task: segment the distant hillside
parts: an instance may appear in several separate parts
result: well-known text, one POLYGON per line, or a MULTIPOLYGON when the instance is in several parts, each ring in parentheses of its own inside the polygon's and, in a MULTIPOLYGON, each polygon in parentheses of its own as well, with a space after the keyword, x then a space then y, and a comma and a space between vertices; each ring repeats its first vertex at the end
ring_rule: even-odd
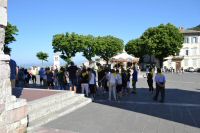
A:
POLYGON ((198 26, 191 28, 188 29, 192 30, 196 30, 200 31, 200 24, 198 26))

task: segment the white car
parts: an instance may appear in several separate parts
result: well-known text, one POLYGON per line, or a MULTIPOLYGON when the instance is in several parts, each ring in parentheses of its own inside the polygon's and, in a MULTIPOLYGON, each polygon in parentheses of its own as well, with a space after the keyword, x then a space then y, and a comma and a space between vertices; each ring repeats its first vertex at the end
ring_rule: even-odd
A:
POLYGON ((188 70, 186 71, 190 72, 194 72, 196 70, 192 67, 190 67, 186 69, 188 70))

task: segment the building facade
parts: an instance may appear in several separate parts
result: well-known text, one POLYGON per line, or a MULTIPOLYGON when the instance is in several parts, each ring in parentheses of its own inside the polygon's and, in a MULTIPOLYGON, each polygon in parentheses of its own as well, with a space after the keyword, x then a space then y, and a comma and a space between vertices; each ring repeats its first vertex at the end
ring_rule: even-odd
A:
POLYGON ((172 68, 176 70, 179 70, 180 68, 187 69, 188 67, 199 68, 200 68, 200 31, 191 30, 187 30, 181 29, 180 31, 183 33, 184 37, 184 41, 182 49, 181 49, 179 54, 177 56, 167 57, 165 62, 164 62, 163 66, 167 68, 172 68))

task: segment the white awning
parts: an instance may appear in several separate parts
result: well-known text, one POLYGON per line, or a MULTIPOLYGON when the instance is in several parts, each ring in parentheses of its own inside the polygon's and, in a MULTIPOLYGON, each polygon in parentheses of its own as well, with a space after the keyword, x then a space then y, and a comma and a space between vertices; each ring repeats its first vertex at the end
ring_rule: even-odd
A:
POLYGON ((124 51, 123 52, 123 53, 117 55, 111 58, 111 61, 114 62, 138 62, 139 60, 139 58, 137 58, 128 54, 124 51))

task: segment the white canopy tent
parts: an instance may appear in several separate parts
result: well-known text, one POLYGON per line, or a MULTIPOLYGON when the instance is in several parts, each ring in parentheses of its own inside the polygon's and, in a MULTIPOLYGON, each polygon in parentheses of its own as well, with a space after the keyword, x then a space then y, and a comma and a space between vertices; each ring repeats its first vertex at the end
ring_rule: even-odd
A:
POLYGON ((111 62, 128 62, 137 63, 139 60, 139 58, 137 58, 128 54, 124 51, 122 53, 115 56, 111 58, 111 62))

